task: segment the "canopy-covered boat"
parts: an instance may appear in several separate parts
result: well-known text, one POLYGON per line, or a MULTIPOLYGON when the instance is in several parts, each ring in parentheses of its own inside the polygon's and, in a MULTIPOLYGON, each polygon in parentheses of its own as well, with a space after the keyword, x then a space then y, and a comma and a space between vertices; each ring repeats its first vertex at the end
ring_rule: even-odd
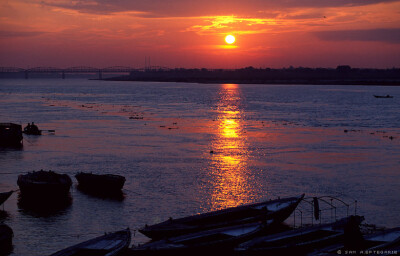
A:
POLYGON ((360 216, 351 216, 332 223, 313 226, 284 232, 255 238, 239 245, 235 250, 238 254, 255 255, 304 255, 309 252, 318 248, 322 248, 331 244, 337 243, 344 240, 346 235, 354 237, 358 236, 362 237, 359 227, 360 223, 364 218, 360 216))
POLYGON ((23 175, 19 175, 17 183, 23 196, 36 195, 40 195, 45 197, 62 196, 67 196, 69 192, 72 182, 71 178, 66 174, 59 174, 50 170, 51 171, 45 171, 41 170, 39 171, 34 171, 23 175))
POLYGON ((102 236, 89 240, 67 248, 50 255, 51 256, 112 256, 119 255, 123 250, 127 249, 131 241, 131 233, 128 227, 128 229, 106 234, 102 236))
POLYGON ((0 123, 0 146, 21 146, 23 137, 22 134, 22 126, 18 124, 10 123, 0 123))
POLYGON ((1 192, 0 195, 0 206, 12 195, 14 191, 11 191, 7 192, 1 192))
POLYGON ((203 231, 188 234, 147 243, 137 247, 130 249, 128 255, 175 255, 206 255, 210 253, 213 255, 228 255, 225 253, 233 253, 233 249, 237 244, 247 240, 265 231, 274 221, 270 220, 265 222, 256 222, 203 231))
POLYGON ((398 253, 400 249, 400 227, 396 227, 398 228, 393 228, 367 235, 363 237, 362 241, 355 245, 350 241, 350 247, 344 243, 337 243, 312 252, 307 256, 316 256, 333 255, 337 255, 338 252, 343 253, 346 251, 352 251, 356 255, 364 254, 371 255, 393 255, 398 253))
POLYGON ((120 191, 124 185, 125 181, 126 181, 125 177, 119 175, 111 174, 97 174, 80 172, 75 175, 75 177, 79 183, 79 187, 83 189, 88 190, 103 192, 113 192, 120 191))
POLYGON ((175 219, 170 218, 169 220, 150 226, 146 226, 139 230, 143 234, 153 239, 158 239, 186 234, 206 230, 247 223, 256 222, 260 220, 265 220, 272 219, 276 222, 281 222, 288 218, 292 213, 303 198, 304 194, 297 197, 292 197, 267 201, 259 203, 249 204, 196 215, 175 219))

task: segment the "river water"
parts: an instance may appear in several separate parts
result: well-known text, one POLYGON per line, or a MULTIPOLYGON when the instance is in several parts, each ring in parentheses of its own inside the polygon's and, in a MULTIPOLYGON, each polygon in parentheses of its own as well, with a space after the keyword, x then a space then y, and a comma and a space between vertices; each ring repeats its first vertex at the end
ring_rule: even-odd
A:
MULTIPOLYGON (((129 226, 132 230, 173 217, 179 217, 274 198, 304 194, 308 197, 329 195, 343 199, 350 207, 338 204, 336 208, 344 207, 342 213, 347 211, 365 216, 365 222, 388 228, 400 225, 400 87, 308 85, 256 85, 94 81, 79 79, 51 79, 7 80, 0 80, 0 122, 12 122, 24 125, 33 121, 43 130, 55 130, 55 133, 44 132, 42 136, 24 136, 23 149, 0 148, 0 192, 19 189, 16 183, 19 174, 42 169, 69 174, 74 181, 69 204, 48 212, 37 208, 24 206, 15 192, 5 204, 0 219, 14 230, 14 249, 11 255, 47 255, 66 247, 110 231, 120 230, 129 226), (123 200, 97 198, 77 190, 74 174, 80 171, 119 174, 126 177, 123 200), (394 95, 392 99, 374 99, 373 95, 394 95)), ((332 218, 332 209, 328 204, 321 214, 324 221, 332 218)), ((147 238, 135 232, 132 242, 136 244, 146 242, 147 238)), ((302 210, 304 221, 308 220, 307 211, 302 210)), ((293 216, 287 222, 296 221, 293 216)))

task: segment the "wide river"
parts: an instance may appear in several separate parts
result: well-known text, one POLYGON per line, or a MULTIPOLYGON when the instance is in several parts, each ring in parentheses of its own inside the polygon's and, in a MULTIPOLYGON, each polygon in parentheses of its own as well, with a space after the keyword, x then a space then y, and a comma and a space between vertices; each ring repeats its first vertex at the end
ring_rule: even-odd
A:
MULTIPOLYGON (((75 183, 71 190, 72 203, 50 210, 25 205, 19 198, 19 192, 14 193, 1 208, 0 221, 10 226, 14 232, 14 249, 11 255, 47 255, 66 247, 102 234, 128 227, 132 230, 173 217, 179 217, 273 198, 299 195, 305 193, 307 197, 333 196, 344 200, 350 207, 326 197, 321 204, 323 222, 332 220, 334 212, 328 203, 335 204, 337 217, 356 213, 365 216, 365 223, 386 227, 400 226, 400 87, 365 86, 295 85, 255 85, 93 81, 81 79, 24 79, 4 80, 0 81, 0 122, 12 122, 24 125, 32 121, 44 130, 55 130, 55 133, 44 132, 42 136, 24 136, 23 149, 0 148, 0 192, 19 189, 16 183, 19 174, 42 169, 69 174, 75 183), (97 198, 77 190, 74 176, 78 171, 119 174, 126 177, 123 200, 97 198), (394 95, 392 99, 379 99, 372 95, 394 95)), ((303 223, 311 220, 310 205, 304 201, 302 213, 303 223)), ((132 239, 133 244, 146 242, 147 238, 136 231, 132 239)), ((286 221, 300 223, 300 210, 286 221)))

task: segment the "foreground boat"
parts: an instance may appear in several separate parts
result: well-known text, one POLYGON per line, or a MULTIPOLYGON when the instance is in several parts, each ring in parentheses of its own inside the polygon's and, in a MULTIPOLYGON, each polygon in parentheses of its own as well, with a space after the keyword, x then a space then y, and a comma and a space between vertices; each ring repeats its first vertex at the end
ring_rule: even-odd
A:
POLYGON ((258 237, 239 245, 235 250, 236 254, 247 255, 303 255, 317 248, 321 248, 331 244, 337 243, 344 240, 346 234, 355 237, 358 233, 361 237, 361 233, 359 230, 359 225, 364 218, 359 216, 351 216, 332 223, 320 225, 288 231, 276 234, 258 237))
POLYGON ((266 222, 262 222, 250 223, 216 229, 208 230, 170 238, 160 240, 152 242, 133 248, 129 251, 128 255, 175 255, 206 255, 211 253, 213 255, 229 255, 233 253, 233 249, 237 244, 247 240, 265 231, 268 227, 272 225, 274 221, 270 220, 266 222))
POLYGON ((23 175, 19 175, 17 183, 23 196, 28 196, 39 195, 45 197, 52 197, 67 196, 69 192, 72 182, 71 178, 65 174, 59 174, 52 171, 33 171, 23 175))
POLYGON ((0 193, 0 206, 12 195, 14 191, 10 191, 8 192, 4 192, 0 193))
POLYGON ((75 175, 81 189, 102 192, 106 193, 109 192, 115 192, 120 191, 123 187, 126 180, 123 176, 111 174, 102 174, 104 175, 89 173, 80 172, 75 175))
POLYGON ((153 239, 158 239, 175 236, 212 229, 248 223, 272 219, 276 222, 281 222, 288 218, 292 213, 303 198, 304 194, 298 197, 293 197, 267 201, 259 203, 245 205, 191 216, 177 219, 170 219, 161 223, 149 226, 146 226, 139 230, 143 234, 153 239))
POLYGON ((0 255, 4 255, 1 253, 6 253, 12 250, 12 243, 13 233, 12 229, 8 226, 4 224, 0 224, 0 255))
POLYGON ((131 239, 131 233, 128 227, 128 229, 107 234, 78 244, 67 248, 50 255, 51 256, 114 256, 120 254, 123 250, 127 249, 130 243, 131 239))
POLYGON ((350 242, 350 247, 344 243, 340 243, 334 244, 311 253, 307 256, 317 256, 332 255, 336 255, 339 253, 337 252, 344 253, 348 251, 354 252, 351 254, 358 255, 362 254, 371 255, 394 255, 398 253, 400 249, 400 227, 389 229, 377 233, 364 236, 362 241, 356 244, 350 242))
POLYGON ((0 123, 0 146, 21 146, 23 137, 22 134, 22 126, 17 124, 11 123, 0 123))

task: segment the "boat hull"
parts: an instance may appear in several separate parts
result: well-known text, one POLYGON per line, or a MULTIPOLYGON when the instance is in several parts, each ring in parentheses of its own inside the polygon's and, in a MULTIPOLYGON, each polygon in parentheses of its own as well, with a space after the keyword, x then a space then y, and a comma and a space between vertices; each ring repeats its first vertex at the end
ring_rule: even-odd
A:
POLYGON ((123 187, 126 179, 122 176, 118 175, 114 175, 108 174, 102 175, 87 173, 83 173, 81 172, 75 175, 75 176, 79 184, 79 188, 84 190, 88 190, 107 193, 108 192, 113 192, 120 191, 123 187))
POLYGON ((150 226, 146 226, 138 231, 153 239, 161 239, 163 238, 177 236, 200 231, 236 225, 268 220, 274 220, 277 224, 288 218, 303 198, 304 195, 301 196, 267 201, 260 203, 252 204, 231 208, 221 210, 177 219, 172 219, 150 226))

